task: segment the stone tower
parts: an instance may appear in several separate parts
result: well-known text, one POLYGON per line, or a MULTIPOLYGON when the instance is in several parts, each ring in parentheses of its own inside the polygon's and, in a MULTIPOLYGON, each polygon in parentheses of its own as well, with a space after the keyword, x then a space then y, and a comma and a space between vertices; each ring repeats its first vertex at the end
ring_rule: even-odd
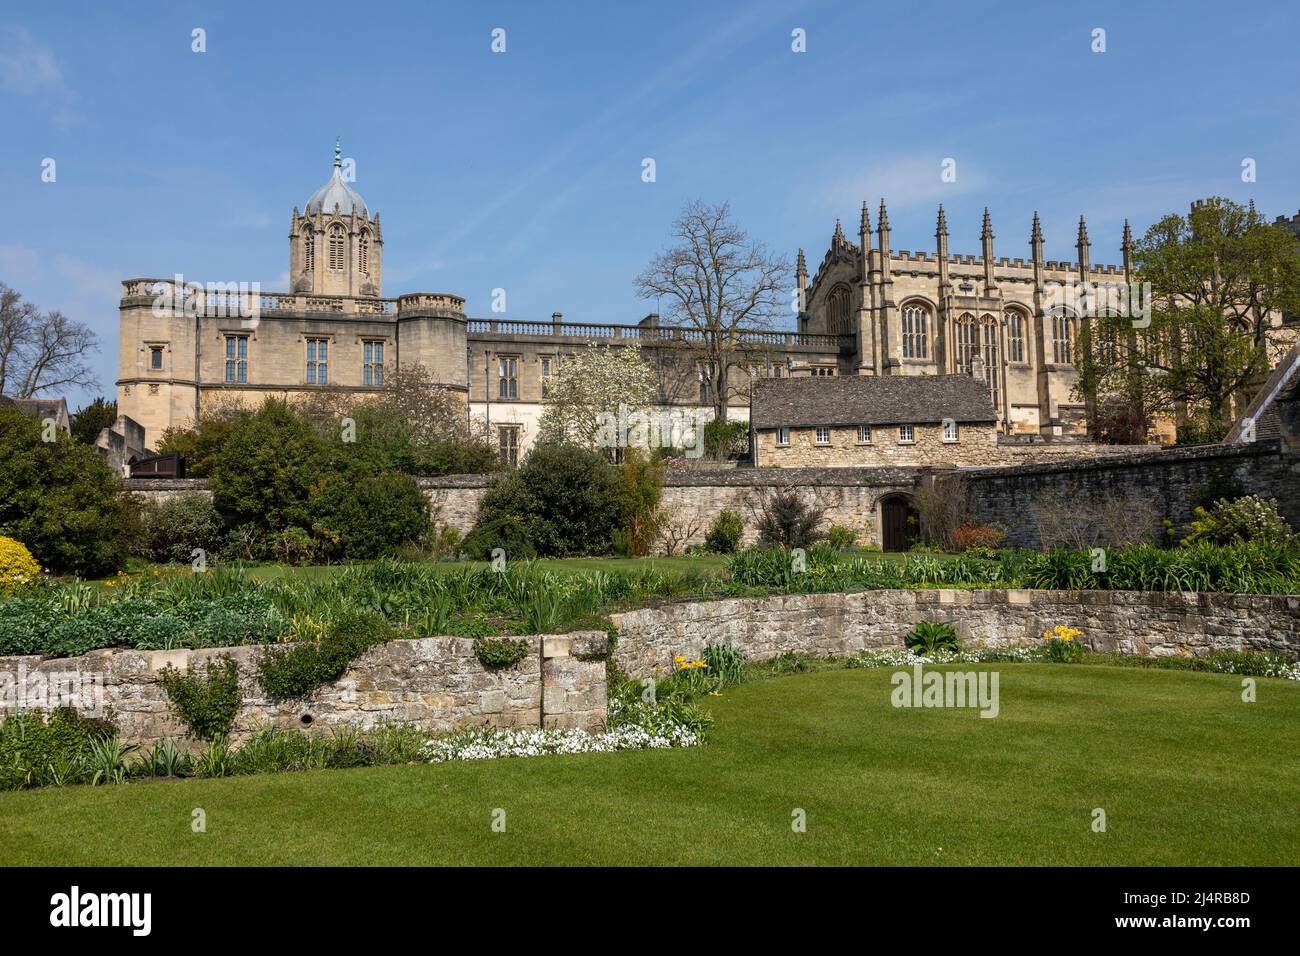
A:
POLYGON ((382 235, 378 212, 372 217, 362 197, 345 181, 339 145, 336 141, 332 175, 329 181, 314 192, 306 203, 302 214, 294 207, 290 236, 290 275, 292 291, 299 294, 380 297, 382 293, 382 235))

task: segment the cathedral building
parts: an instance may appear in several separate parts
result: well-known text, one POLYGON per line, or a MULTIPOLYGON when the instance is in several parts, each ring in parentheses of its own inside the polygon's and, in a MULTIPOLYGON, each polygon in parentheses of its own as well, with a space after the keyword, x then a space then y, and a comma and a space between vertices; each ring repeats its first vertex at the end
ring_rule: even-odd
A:
MULTIPOLYGON (((468 316, 463 297, 450 292, 409 292, 386 296, 383 287, 384 240, 379 216, 345 178, 337 145, 332 175, 289 219, 289 292, 250 291, 230 283, 195 284, 175 279, 126 279, 120 304, 119 412, 142 425, 150 449, 168 427, 190 425, 211 403, 235 400, 254 406, 267 396, 293 397, 326 388, 373 394, 394 369, 422 364, 439 383, 465 396, 468 415, 485 423, 504 460, 515 462, 536 437, 545 391, 566 360, 591 342, 617 348, 636 341, 656 375, 660 405, 705 411, 713 407, 690 330, 660 324, 657 314, 628 324, 568 322, 558 310, 545 320, 468 316)), ((950 253, 947 220, 939 207, 933 253, 892 249, 887 207, 882 199, 874 229, 864 202, 856 244, 847 239, 838 221, 821 264, 810 277, 802 249, 798 252, 796 283, 801 308, 792 330, 744 332, 753 349, 741 381, 790 377, 968 375, 983 383, 995 431, 1003 442, 1075 440, 1085 432, 1085 407, 1074 393, 1077 338, 1084 316, 1052 304, 1052 291, 1070 283, 1125 284, 1132 278, 1130 229, 1125 222, 1119 265, 1094 265, 1085 220, 1079 219, 1074 262, 1044 260, 1044 235, 1036 213, 1029 230, 1029 258, 995 257, 993 224, 985 209, 979 256, 950 253)), ((747 419, 751 396, 745 392, 728 399, 732 418, 747 419)))

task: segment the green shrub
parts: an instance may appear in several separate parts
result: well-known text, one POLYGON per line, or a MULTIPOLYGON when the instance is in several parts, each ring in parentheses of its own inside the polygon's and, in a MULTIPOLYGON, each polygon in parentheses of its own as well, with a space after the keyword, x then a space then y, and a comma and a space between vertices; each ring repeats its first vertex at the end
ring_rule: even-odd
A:
POLYGON ((332 619, 323 637, 318 642, 297 644, 290 647, 265 651, 259 662, 260 683, 265 692, 273 698, 292 699, 304 697, 322 684, 338 680, 353 661, 369 648, 392 640, 396 633, 383 617, 377 613, 350 611, 332 619))
POLYGON ((723 509, 716 517, 707 532, 705 542, 706 550, 721 554, 731 554, 737 550, 743 538, 743 519, 738 511, 723 509))
POLYGON ((216 555, 225 537, 225 528, 220 516, 211 500, 201 492, 184 492, 159 503, 146 506, 141 513, 143 555, 153 562, 191 563, 193 549, 202 549, 210 558, 216 555))
POLYGON ((758 512, 757 527, 761 543, 766 546, 788 549, 799 548, 808 548, 823 537, 820 526, 825 514, 825 507, 810 500, 796 489, 789 488, 768 493, 763 496, 758 512))
POLYGON ((79 409, 70 416, 70 429, 72 437, 78 442, 85 445, 94 446, 103 428, 115 426, 118 416, 116 400, 107 400, 99 396, 93 401, 79 409))
POLYGON ((47 715, 32 711, 16 712, 0 720, 0 791, 52 785, 60 786, 84 782, 87 778, 85 761, 92 742, 112 736, 113 728, 105 722, 84 718, 71 708, 60 708, 47 715))
POLYGON ((1208 510, 1201 507, 1195 508, 1191 532, 1181 541, 1183 545, 1205 542, 1224 545, 1238 545, 1253 542, 1269 545, 1289 545, 1295 541, 1295 534, 1284 517, 1279 514, 1277 499, 1265 499, 1255 496, 1244 496, 1234 500, 1220 499, 1208 510))
POLYGON ((499 670, 511 667, 523 660, 528 651, 527 641, 520 639, 481 637, 474 640, 475 653, 481 663, 487 670, 499 670))
POLYGON ((930 655, 940 652, 956 652, 961 650, 962 644, 954 623, 923 620, 915 624, 904 640, 907 648, 920 655, 930 655))
POLYGON ((393 555, 403 546, 424 540, 432 531, 428 500, 413 478, 393 470, 370 475, 336 474, 316 485, 310 507, 316 537, 325 556, 355 560, 364 560, 393 555))
POLYGON ((191 735, 202 740, 211 740, 229 733, 242 700, 238 682, 238 668, 236 662, 226 654, 208 662, 204 674, 198 674, 192 664, 184 675, 169 665, 160 672, 159 679, 180 719, 184 722, 191 735))
POLYGON ((704 430, 704 443, 706 453, 712 458, 721 460, 746 454, 748 450, 749 426, 745 421, 723 421, 715 419, 706 423, 704 430))
POLYGON ((122 567, 137 541, 139 531, 138 506, 123 489, 120 478, 109 469, 96 449, 79 443, 56 429, 53 441, 43 441, 43 424, 11 407, 0 407, 0 534, 22 541, 42 568, 57 574, 75 574, 85 577, 101 577, 122 567))
POLYGON ((625 501, 617 469, 599 453, 572 446, 545 444, 535 446, 520 467, 490 488, 481 503, 475 527, 466 540, 466 548, 474 558, 486 559, 494 548, 502 547, 511 561, 534 554, 541 556, 599 555, 610 553, 615 532, 621 528, 625 501))
POLYGON ((101 738, 92 738, 88 743, 83 759, 84 772, 92 786, 103 784, 118 784, 125 783, 129 772, 129 757, 139 749, 138 745, 125 743, 115 735, 101 738))
POLYGON ((853 546, 857 540, 857 532, 852 528, 836 524, 832 524, 829 528, 827 534, 827 543, 834 550, 844 550, 853 546))

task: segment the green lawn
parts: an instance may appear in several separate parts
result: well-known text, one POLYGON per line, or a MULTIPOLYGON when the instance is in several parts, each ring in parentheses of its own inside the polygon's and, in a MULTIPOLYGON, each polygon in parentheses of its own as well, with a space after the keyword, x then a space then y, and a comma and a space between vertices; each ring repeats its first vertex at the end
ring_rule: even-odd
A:
POLYGON ((1242 703, 1238 677, 1083 665, 982 665, 1001 673, 1001 715, 983 720, 975 711, 892 709, 889 670, 840 670, 777 678, 739 687, 710 702, 717 719, 713 742, 699 749, 361 769, 0 794, 0 864, 1021 864, 1216 865, 1300 864, 1300 774, 1300 684, 1261 678, 1256 703, 1242 703), (191 833, 191 812, 206 810, 208 833, 191 833), (807 811, 807 833, 791 832, 792 809, 807 811), (491 832, 492 809, 506 809, 506 833, 491 832), (1107 833, 1091 831, 1092 811, 1107 812, 1107 833))

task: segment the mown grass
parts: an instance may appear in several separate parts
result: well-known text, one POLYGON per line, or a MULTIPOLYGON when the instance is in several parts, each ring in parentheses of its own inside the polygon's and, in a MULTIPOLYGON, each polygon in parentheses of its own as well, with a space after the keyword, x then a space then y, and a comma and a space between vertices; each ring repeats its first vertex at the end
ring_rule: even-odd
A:
POLYGON ((1106 667, 1019 664, 974 666, 1000 671, 1001 716, 982 720, 974 710, 898 710, 889 705, 891 669, 811 672, 739 686, 708 702, 717 720, 711 744, 699 749, 295 773, 0 794, 0 865, 48 864, 205 865, 244 864, 650 864, 1293 865, 1300 863, 1299 781, 1294 758, 1300 750, 1300 685, 1260 678, 1257 703, 1242 703, 1239 677, 1106 667), (206 811, 207 833, 190 830, 195 807, 206 811), (793 809, 807 813, 807 833, 791 831, 793 809), (506 832, 491 831, 493 808, 506 810, 506 832), (1106 811, 1107 832, 1092 831, 1094 807, 1106 811))

